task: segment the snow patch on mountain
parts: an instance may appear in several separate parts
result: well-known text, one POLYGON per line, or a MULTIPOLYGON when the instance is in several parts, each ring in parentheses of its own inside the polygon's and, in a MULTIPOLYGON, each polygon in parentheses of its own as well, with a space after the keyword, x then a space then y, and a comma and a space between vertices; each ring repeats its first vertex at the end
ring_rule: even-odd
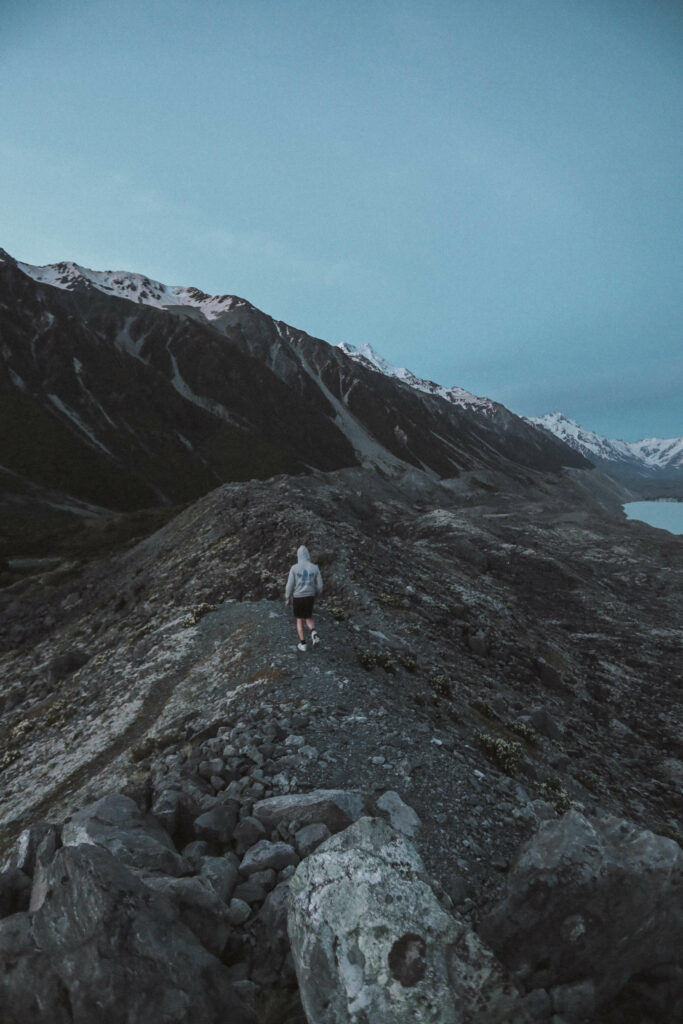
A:
POLYGON ((596 459, 637 465, 648 470, 675 469, 683 468, 683 437, 669 439, 647 438, 634 442, 629 442, 617 439, 610 439, 584 428, 560 412, 554 412, 540 417, 528 418, 530 423, 544 427, 592 461, 596 459))
POLYGON ((39 267, 17 262, 18 268, 37 282, 70 291, 84 287, 91 287, 103 293, 161 309, 168 309, 172 307, 189 307, 199 310, 207 320, 214 320, 227 311, 246 303, 233 295, 211 296, 194 287, 171 286, 152 280, 144 275, 120 271, 95 271, 72 262, 65 262, 39 267))
POLYGON ((337 346, 348 356, 357 362, 390 377, 400 380, 416 390, 441 397, 454 404, 465 408, 491 412, 494 408, 494 403, 488 398, 476 396, 461 388, 455 386, 446 387, 418 377, 406 368, 394 366, 377 353, 369 344, 354 346, 347 343, 342 343, 337 346))

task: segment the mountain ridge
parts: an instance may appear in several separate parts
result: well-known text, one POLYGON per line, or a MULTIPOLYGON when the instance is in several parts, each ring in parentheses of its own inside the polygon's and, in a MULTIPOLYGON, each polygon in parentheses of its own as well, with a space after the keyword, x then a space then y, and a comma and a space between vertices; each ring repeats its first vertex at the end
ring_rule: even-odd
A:
POLYGON ((370 465, 392 475, 413 467, 442 479, 479 471, 519 475, 529 468, 558 473, 565 465, 589 469, 591 464, 565 445, 493 401, 460 401, 465 392, 440 388, 405 372, 391 376, 370 362, 275 319, 237 296, 209 296, 197 289, 165 286, 142 275, 92 271, 69 262, 38 269, 0 252, 0 328, 3 340, 0 381, 3 400, 0 465, 30 482, 62 492, 64 499, 122 510, 189 501, 226 481, 370 465))
POLYGON ((651 437, 632 442, 609 438, 584 428, 561 412, 557 411, 540 417, 529 418, 530 422, 548 430, 605 472, 629 486, 650 492, 655 491, 661 486, 665 493, 661 496, 683 496, 683 437, 673 438, 663 438, 651 437))

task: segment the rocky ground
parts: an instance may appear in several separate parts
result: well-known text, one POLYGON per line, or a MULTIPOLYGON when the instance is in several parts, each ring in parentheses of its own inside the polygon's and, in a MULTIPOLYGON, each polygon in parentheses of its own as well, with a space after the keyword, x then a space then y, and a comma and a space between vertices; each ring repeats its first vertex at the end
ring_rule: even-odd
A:
MULTIPOLYGON (((610 815, 675 842, 683 842, 683 758, 679 704, 683 677, 681 539, 622 517, 617 490, 597 474, 575 471, 541 477, 526 471, 516 482, 481 473, 442 485, 415 471, 391 482, 370 471, 345 471, 220 487, 124 554, 95 564, 64 563, 0 591, 3 638, 0 755, 3 774, 0 841, 10 857, 22 828, 44 819, 60 823, 105 793, 126 792, 143 812, 154 810, 165 774, 192 776, 206 801, 236 800, 240 819, 249 819, 258 801, 322 788, 361 793, 367 813, 388 790, 417 811, 422 825, 414 840, 438 894, 468 928, 479 929, 505 896, 519 846, 571 812, 596 822, 610 815), (302 655, 281 592, 298 543, 306 543, 322 568, 326 589, 316 617, 322 644, 302 655)), ((188 827, 168 831, 177 854, 199 838, 188 827)), ((206 856, 236 855, 233 839, 224 848, 204 851, 206 856)), ((246 906, 260 915, 266 890, 246 906)), ((281 837, 301 855, 291 832, 281 837)), ((292 973, 278 979, 292 991, 292 973)))

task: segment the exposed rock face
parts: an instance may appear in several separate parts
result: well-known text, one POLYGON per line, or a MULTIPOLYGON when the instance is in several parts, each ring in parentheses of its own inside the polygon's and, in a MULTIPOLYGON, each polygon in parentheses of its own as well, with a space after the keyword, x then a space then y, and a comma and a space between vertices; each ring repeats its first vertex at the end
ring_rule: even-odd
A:
POLYGON ((271 828, 282 822, 298 821, 302 825, 314 823, 324 823, 333 833, 345 828, 363 814, 365 801, 360 793, 350 793, 339 790, 326 790, 322 789, 303 794, 295 794, 271 798, 255 804, 253 812, 255 817, 271 828))
POLYGON ((657 967, 683 965, 683 852, 674 841, 637 828, 632 823, 612 817, 589 820, 572 810, 557 821, 547 821, 520 854, 510 874, 506 899, 484 920, 480 932, 525 989, 548 988, 557 1013, 590 1014, 598 1006, 614 997, 633 977, 657 967))
POLYGON ((231 987, 226 968, 210 954, 178 918, 172 903, 143 884, 108 851, 88 844, 58 851, 47 873, 48 892, 44 903, 34 915, 15 915, 0 921, 0 1004, 3 1008, 3 1024, 90 1024, 94 1020, 125 1024, 145 1021, 154 1024, 185 1024, 189 1019, 206 1024, 223 1024, 227 1016, 236 1023, 247 1020, 231 987))
POLYGON ((411 1024, 415 1022, 493 1024, 527 1020, 513 987, 507 982, 500 967, 465 924, 454 919, 439 904, 428 883, 421 860, 406 838, 379 819, 364 818, 330 839, 300 865, 290 883, 289 933, 303 1005, 311 1024, 411 1024))
POLYGON ((62 845, 67 846, 77 846, 83 843, 95 844, 109 850, 124 864, 135 869, 161 872, 171 875, 181 874, 186 866, 177 853, 170 837, 158 824, 151 815, 142 814, 133 800, 118 793, 104 798, 76 813, 62 830, 62 845))

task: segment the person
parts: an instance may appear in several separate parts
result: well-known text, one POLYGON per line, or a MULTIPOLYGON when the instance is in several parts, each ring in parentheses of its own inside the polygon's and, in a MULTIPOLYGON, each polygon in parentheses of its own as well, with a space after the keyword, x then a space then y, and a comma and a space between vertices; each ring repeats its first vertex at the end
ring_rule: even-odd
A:
POLYGON ((291 567, 288 578, 285 591, 285 598, 286 604, 292 602, 299 640, 298 650, 305 652, 307 648, 304 629, 304 622, 310 631, 312 645, 316 646, 320 641, 313 619, 313 608, 315 597, 321 594, 323 589, 322 577, 318 566, 312 563, 307 547, 302 545, 297 549, 297 563, 291 567))

